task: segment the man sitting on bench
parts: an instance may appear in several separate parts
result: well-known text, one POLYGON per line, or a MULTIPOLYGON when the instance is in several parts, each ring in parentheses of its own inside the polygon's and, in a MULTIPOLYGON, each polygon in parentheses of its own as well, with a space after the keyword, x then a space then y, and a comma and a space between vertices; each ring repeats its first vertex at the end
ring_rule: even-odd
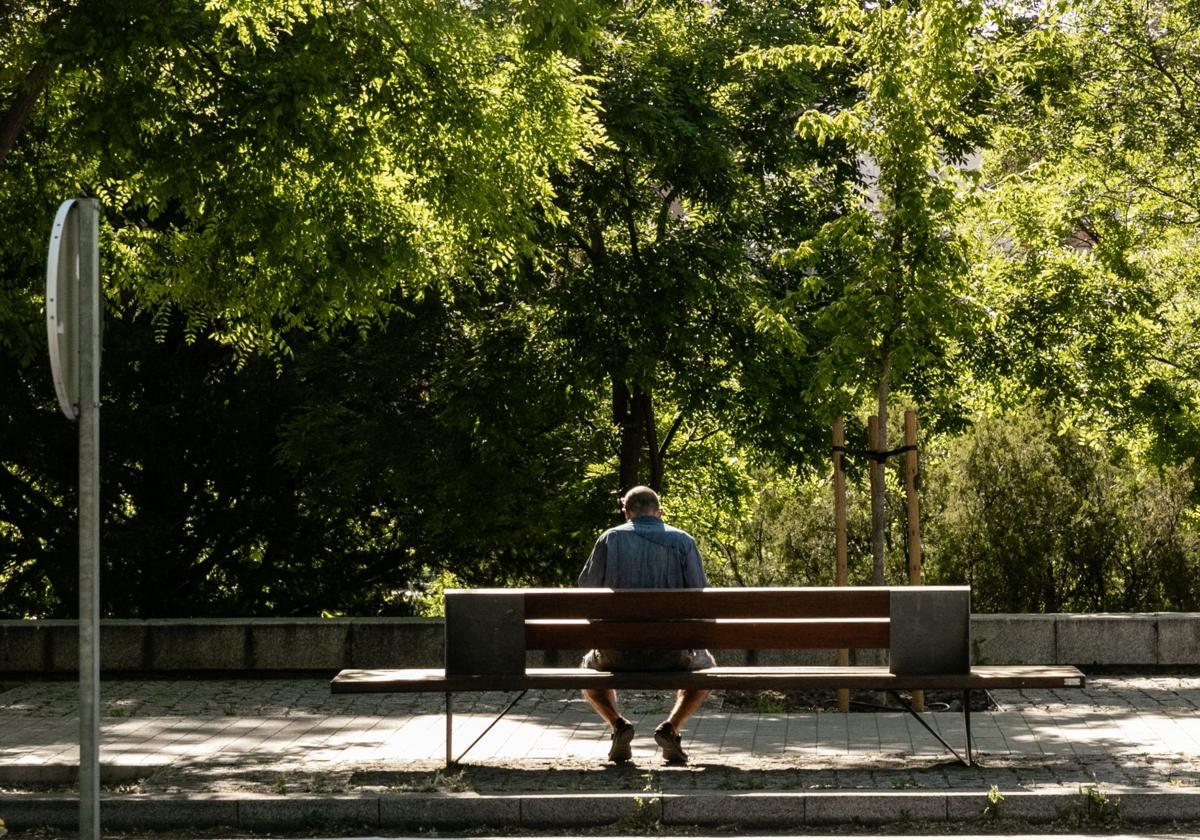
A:
MULTIPOLYGON (((660 500, 653 488, 638 486, 629 490, 621 500, 625 523, 604 532, 599 538, 578 579, 578 586, 620 589, 657 588, 704 588, 707 582, 695 540, 685 531, 663 524, 660 500)), ((716 666, 709 650, 599 650, 590 650, 581 665, 600 671, 645 671, 698 670, 716 666)), ((655 729, 654 737, 667 763, 686 763, 688 755, 682 750, 680 730, 687 719, 700 708, 710 692, 706 689, 680 689, 670 716, 655 729)), ((583 689, 583 696, 612 728, 612 744, 607 758, 614 763, 628 762, 632 757, 633 725, 619 713, 615 689, 583 689)))

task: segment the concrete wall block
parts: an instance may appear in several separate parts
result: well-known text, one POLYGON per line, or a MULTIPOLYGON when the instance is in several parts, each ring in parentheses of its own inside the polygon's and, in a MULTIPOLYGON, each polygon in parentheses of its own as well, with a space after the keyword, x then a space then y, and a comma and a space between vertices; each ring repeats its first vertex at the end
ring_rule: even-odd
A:
POLYGON ((48 635, 43 622, 16 622, 8 621, 0 625, 0 672, 40 672, 46 670, 46 649, 48 635))
POLYGON ((625 822, 640 825, 649 825, 659 821, 662 815, 662 804, 659 794, 632 795, 628 793, 606 793, 586 794, 552 794, 521 798, 520 819, 522 827, 569 827, 602 826, 625 822))
POLYGON ((379 797, 379 825, 384 828, 425 828, 450 829, 480 827, 494 828, 519 826, 521 822, 520 797, 465 793, 461 794, 398 794, 379 797))
POLYGON ((352 624, 350 645, 351 661, 341 667, 366 668, 442 667, 444 657, 444 630, 441 621, 415 619, 355 619, 352 624))
POLYGON ((148 665, 149 642, 148 623, 143 621, 129 620, 106 620, 102 622, 99 636, 101 657, 101 669, 107 671, 133 671, 146 669, 148 665))
POLYGON ((747 792, 743 793, 721 793, 686 795, 664 795, 662 799, 662 821, 664 825, 733 826, 744 828, 769 828, 779 830, 804 824, 806 820, 806 795, 802 793, 747 792))
POLYGON ((1083 666, 1096 664, 1113 665, 1155 664, 1157 660, 1157 615, 1148 613, 1060 614, 1057 621, 1057 663, 1083 666))
POLYGON ((346 667, 350 651, 348 647, 351 623, 350 619, 260 620, 250 622, 250 667, 263 670, 298 670, 339 669, 346 667))
MULTIPOLYGON (((444 659, 443 625, 439 619, 403 618, 346 618, 342 619, 161 619, 149 620, 105 619, 100 629, 101 665, 104 671, 295 670, 331 670, 346 668, 440 667, 444 659)), ((1200 665, 1200 613, 1157 613, 1149 614, 972 615, 971 623, 973 663, 977 664, 1200 665)), ((70 674, 78 671, 78 636, 74 620, 0 621, 0 674, 23 673, 70 674)), ((836 651, 769 651, 716 650, 713 654, 721 665, 835 665, 836 651)), ((527 667, 574 667, 584 651, 534 651, 527 654, 527 667)), ((878 661, 877 651, 851 651, 853 665, 878 661)))
POLYGON ((250 620, 222 620, 218 619, 198 620, 183 619, 147 622, 146 667, 153 670, 235 670, 249 667, 248 656, 249 630, 250 620))
POLYGON ((62 672, 79 673, 79 637, 75 621, 55 621, 53 622, 40 622, 46 625, 45 630, 44 647, 47 672, 62 672))
POLYGON ((1057 664, 1056 629, 1057 616, 1053 614, 1042 615, 1028 614, 975 614, 971 618, 972 663, 978 665, 1057 664))
POLYGON ((916 821, 944 822, 947 818, 947 795, 942 791, 869 792, 865 791, 847 791, 824 793, 808 793, 806 804, 806 822, 811 825, 860 823, 866 825, 916 821))
POLYGON ((239 829, 275 832, 325 826, 367 826, 374 828, 379 827, 379 801, 376 797, 283 795, 274 797, 244 798, 237 802, 237 825, 239 829))
POLYGON ((207 798, 202 795, 191 794, 186 796, 122 796, 101 800, 100 819, 104 830, 177 830, 182 827, 210 828, 223 827, 236 828, 238 819, 238 803, 230 798, 207 798))
POLYGON ((1129 791, 1131 792, 1105 793, 1120 819, 1132 823, 1148 823, 1191 822, 1200 820, 1200 792, 1129 791))
POLYGON ((1200 613, 1157 613, 1158 634, 1157 665, 1200 665, 1200 613))
POLYGON ((9 832, 22 832, 40 828, 52 828, 78 830, 80 817, 78 795, 6 794, 0 800, 0 814, 4 819, 9 832))

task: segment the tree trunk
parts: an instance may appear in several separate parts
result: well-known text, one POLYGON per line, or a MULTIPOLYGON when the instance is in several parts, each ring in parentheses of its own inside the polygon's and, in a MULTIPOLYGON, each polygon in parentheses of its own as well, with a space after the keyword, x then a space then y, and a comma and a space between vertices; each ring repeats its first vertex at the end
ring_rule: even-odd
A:
POLYGON ((639 483, 638 476, 644 427, 640 417, 643 406, 640 400, 636 399, 625 382, 614 377, 613 382, 613 422, 618 426, 620 435, 619 454, 619 478, 620 490, 622 494, 639 483))
POLYGON ((647 484, 657 492, 661 492, 661 488, 664 472, 664 450, 659 443, 652 394, 650 390, 638 390, 638 396, 642 403, 641 415, 644 428, 650 471, 650 475, 647 484))
POLYGON ((619 479, 622 493, 639 484, 643 483, 660 492, 664 473, 664 458, 666 446, 659 443, 651 389, 636 384, 632 391, 625 381, 613 378, 613 420, 620 430, 619 461, 619 479), (645 481, 640 480, 644 452, 647 456, 649 474, 645 481))
POLYGON ((63 38, 70 36, 70 30, 79 28, 74 23, 81 15, 82 3, 71 5, 64 3, 51 9, 43 25, 46 44, 42 55, 33 65, 0 116, 0 165, 4 164, 14 145, 26 128, 37 101, 45 89, 60 63, 61 51, 54 46, 63 38))

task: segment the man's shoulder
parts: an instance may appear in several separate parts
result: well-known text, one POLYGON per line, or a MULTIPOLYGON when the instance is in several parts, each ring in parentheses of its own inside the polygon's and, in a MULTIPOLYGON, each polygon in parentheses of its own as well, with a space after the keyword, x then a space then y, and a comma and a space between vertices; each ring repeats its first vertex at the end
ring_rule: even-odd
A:
POLYGON ((627 521, 619 525, 611 527, 602 532, 599 539, 603 540, 616 533, 628 532, 632 532, 635 530, 632 522, 627 521))
POLYGON ((664 524, 664 531, 679 540, 694 543, 695 541, 691 534, 684 530, 670 525, 664 524))
POLYGON ((673 541, 684 543, 695 543, 695 539, 685 530, 660 521, 656 523, 656 530, 663 534, 673 541))

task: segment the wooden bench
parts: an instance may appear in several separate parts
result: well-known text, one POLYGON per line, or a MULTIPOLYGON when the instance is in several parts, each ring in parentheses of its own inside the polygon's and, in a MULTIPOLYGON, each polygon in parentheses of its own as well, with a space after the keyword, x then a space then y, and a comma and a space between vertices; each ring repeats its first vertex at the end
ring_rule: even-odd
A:
POLYGON ((1003 688, 1082 688, 1086 677, 1073 666, 971 666, 970 661, 970 587, 847 587, 843 588, 753 588, 666 590, 559 589, 446 590, 446 667, 393 670, 343 670, 331 681, 332 692, 444 692, 446 705, 446 764, 455 765, 482 737, 482 733, 456 760, 452 751, 452 695, 457 692, 520 691, 492 726, 530 689, 870 689, 888 692, 964 765, 972 762, 970 702, 973 691, 1003 688), (604 672, 578 667, 527 667, 527 651, 584 650, 595 647, 616 649, 707 648, 715 650, 878 649, 889 651, 888 666, 726 666, 717 652, 718 667, 692 672, 604 672), (913 689, 948 689, 962 692, 966 748, 964 759, 898 692, 913 689))

